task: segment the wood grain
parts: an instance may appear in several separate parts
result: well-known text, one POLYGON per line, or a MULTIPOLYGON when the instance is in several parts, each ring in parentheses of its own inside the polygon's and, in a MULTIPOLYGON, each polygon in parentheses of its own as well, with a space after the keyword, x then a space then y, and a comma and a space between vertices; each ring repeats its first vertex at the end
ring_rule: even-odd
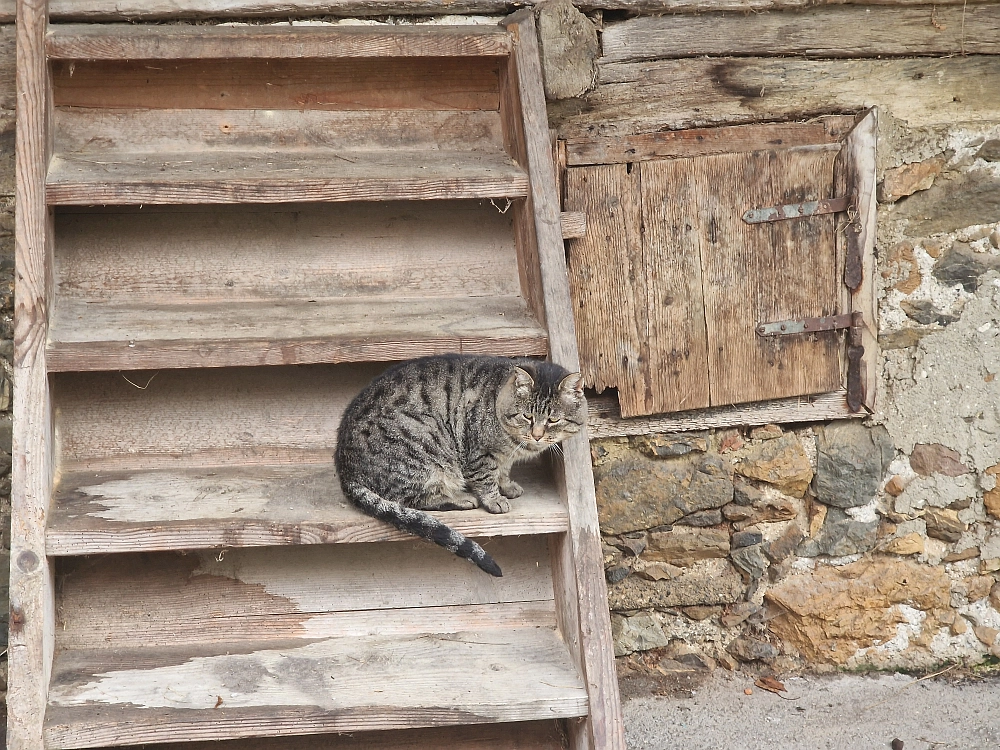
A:
POLYGON ((572 717, 587 713, 587 694, 554 629, 510 628, 435 636, 332 638, 304 645, 188 658, 167 654, 160 665, 150 652, 63 652, 57 660, 45 731, 48 748, 92 748, 108 742, 136 744, 174 739, 180 734, 192 740, 341 732, 572 717))
POLYGON ((61 299, 56 305, 48 348, 49 369, 53 371, 203 367, 403 360, 419 356, 457 352, 503 356, 543 355, 547 350, 546 335, 519 297, 485 297, 406 299, 370 297, 332 299, 175 304, 122 304, 61 299))
POLYGON ((694 159, 691 168, 700 184, 701 200, 697 230, 701 236, 711 402, 713 406, 833 391, 841 387, 840 360, 841 333, 831 332, 809 336, 759 337, 753 330, 758 323, 835 314, 839 303, 833 216, 829 215, 750 226, 740 218, 747 208, 833 197, 833 166, 838 150, 795 149, 787 151, 711 156, 694 159))
POLYGON ((613 395, 589 399, 590 411, 588 430, 592 439, 600 438, 710 429, 736 426, 828 421, 863 416, 851 412, 846 403, 846 391, 840 390, 831 393, 712 408, 667 414, 623 419, 616 399, 613 395))
MULTIPOLYGON (((46 368, 45 343, 48 327, 47 313, 52 285, 52 224, 43 199, 49 137, 47 110, 50 98, 43 43, 47 22, 46 3, 27 0, 17 4, 16 83, 17 101, 15 253, 13 436, 12 441, 8 660, 7 723, 6 746, 14 750, 34 750, 43 746, 42 729, 54 649, 55 609, 53 576, 45 554, 44 539, 52 480, 52 412, 46 368)), ((9 30, 2 37, 9 41, 9 30)))
MULTIPOLYGON (((63 473, 55 488, 45 535, 48 555, 78 555, 159 550, 393 541, 410 540, 414 538, 361 513, 345 499, 332 463, 294 466, 227 466, 159 471, 63 473)), ((550 477, 539 468, 517 468, 514 477, 525 489, 525 495, 512 502, 510 514, 496 515, 480 510, 432 513, 463 535, 475 537, 565 532, 567 525, 566 510, 550 477)))
POLYGON ((488 202, 431 202, 300 204, 263 207, 227 206, 154 207, 59 211, 56 218, 55 287, 62 301, 143 305, 311 300, 360 297, 403 298, 512 297, 520 293, 510 214, 504 215, 488 202))
POLYGON ((574 239, 586 236, 587 230, 587 214, 583 212, 562 212, 560 216, 561 229, 563 239, 574 239))
POLYGON ((798 55, 829 58, 847 57, 916 56, 1000 53, 1000 6, 993 4, 943 7, 928 4, 921 6, 873 6, 847 5, 818 7, 794 11, 747 14, 743 12, 641 17, 604 25, 602 36, 603 62, 615 62, 703 56, 776 55, 798 55))
MULTIPOLYGON (((584 430, 563 444, 565 462, 560 475, 568 505, 570 529, 564 541, 564 554, 555 556, 558 564, 554 570, 557 616, 561 628, 579 626, 579 649, 574 655, 582 671, 589 699, 589 714, 585 722, 569 724, 569 741, 574 750, 589 746, 596 750, 624 750, 624 732, 616 674, 593 480, 588 439, 584 430)), ((514 36, 517 77, 520 91, 533 208, 535 232, 552 360, 576 372, 580 367, 565 256, 559 221, 559 206, 534 16, 530 10, 522 10, 504 21, 514 36)))
POLYGON ((163 153, 103 152, 99 158, 70 154, 56 154, 51 161, 46 182, 46 197, 49 205, 121 205, 231 203, 280 203, 313 201, 402 200, 429 200, 523 196, 528 189, 524 174, 507 156, 482 152, 450 152, 431 154, 419 151, 329 153, 318 151, 232 153, 223 151, 163 153))
POLYGON ((840 142, 854 126, 855 117, 833 115, 802 123, 772 123, 636 134, 617 137, 589 137, 565 141, 568 166, 628 163, 653 159, 676 158, 760 150, 792 148, 815 144, 840 142))
POLYGON ((51 63, 56 106, 139 108, 338 110, 381 109, 457 110, 496 110, 499 105, 498 80, 500 61, 496 58, 324 59, 132 61, 68 61, 51 63))
POLYGON ((992 84, 1000 74, 1000 58, 989 56, 872 60, 807 60, 787 58, 735 58, 668 60, 646 63, 611 63, 600 66, 599 87, 580 101, 554 103, 550 108, 551 121, 565 139, 609 136, 760 121, 805 119, 837 112, 855 113, 876 104, 913 127, 960 122, 991 122, 1000 108, 1000 89, 992 84))
POLYGON ((507 56, 511 49, 511 37, 501 28, 490 26, 272 26, 138 25, 123 24, 88 25, 65 24, 52 27, 46 38, 46 51, 51 60, 149 60, 258 58, 263 59, 298 58, 446 57, 507 56))
MULTIPOLYGON (((13 22, 13 3, 9 3, 10 16, 3 22, 5 25, 0 26, 0 110, 7 110, 13 115, 16 102, 16 28, 13 22)), ((0 16, 2 16, 5 9, 0 5, 0 16)))

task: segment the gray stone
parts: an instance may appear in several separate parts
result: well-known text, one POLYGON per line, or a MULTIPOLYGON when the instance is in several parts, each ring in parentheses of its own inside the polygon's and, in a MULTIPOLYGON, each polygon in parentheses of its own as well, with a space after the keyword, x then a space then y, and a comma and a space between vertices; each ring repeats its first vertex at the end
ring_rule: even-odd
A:
POLYGON ((739 661, 745 662, 756 661, 770 661, 780 655, 777 648, 769 642, 760 639, 742 636, 733 640, 725 649, 739 661))
POLYGON ((879 334, 878 343, 883 350, 892 350, 905 349, 917 346, 924 337, 934 332, 934 329, 926 329, 904 328, 899 330, 879 334))
POLYGON ((747 530, 734 533, 731 538, 731 548, 736 549, 753 545, 761 544, 763 540, 763 534, 758 530, 747 530))
POLYGON ((953 231, 974 225, 992 223, 1000 220, 1000 176, 995 175, 989 170, 983 169, 957 174, 942 174, 930 189, 913 195, 899 202, 893 217, 908 219, 907 234, 914 237, 922 237, 953 231))
POLYGON ((595 79, 595 61, 600 52, 596 26, 582 13, 574 7, 572 0, 547 0, 537 6, 539 36, 546 97, 551 100, 579 97, 591 87, 595 79))
POLYGON ((620 566, 617 566, 606 569, 605 574, 606 579, 609 584, 615 584, 625 579, 629 575, 630 571, 629 567, 620 566))
POLYGON ((815 557, 820 555, 843 556, 866 552, 875 546, 878 520, 867 522, 857 521, 840 508, 830 507, 822 527, 815 538, 806 539, 798 548, 797 554, 803 557, 815 557))
POLYGON ((938 324, 944 326, 959 320, 960 316, 947 314, 940 311, 936 308, 931 300, 918 300, 914 301, 906 300, 901 300, 900 305, 906 315, 915 321, 924 325, 938 324))
POLYGON ((669 640, 664 633, 660 624, 651 613, 640 613, 630 617, 619 615, 612 615, 612 633, 614 645, 614 652, 616 657, 624 656, 631 653, 668 646, 669 640))
POLYGON ((733 499, 731 468, 719 455, 695 453, 676 458, 654 459, 631 450, 622 458, 608 458, 595 465, 594 472, 601 531, 606 534, 619 534, 673 524, 681 518, 694 512, 722 507, 733 499))
POLYGON ((735 566, 740 570, 747 575, 749 579, 755 581, 762 578, 768 566, 768 563, 763 554, 761 544, 753 544, 755 545, 734 549, 730 554, 730 558, 735 566))
POLYGON ((722 512, 718 509, 709 509, 711 510, 699 511, 683 517, 676 522, 679 525, 684 525, 696 527, 710 527, 722 523, 722 512))
POLYGON ((804 538, 804 534, 800 528, 795 524, 789 524, 785 531, 777 538, 765 545, 764 552, 772 563, 780 563, 789 557, 795 550, 804 538))
POLYGON ((749 506, 761 500, 765 497, 763 492, 739 477, 734 477, 734 494, 733 501, 738 505, 745 506, 749 506))
POLYGON ((12 453, 12 415, 8 413, 0 414, 0 449, 8 453, 12 453))
MULTIPOLYGON (((961 284, 966 291, 973 292, 978 289, 980 276, 991 270, 1000 270, 1000 257, 985 253, 975 253, 967 243, 955 242, 953 246, 936 261, 932 271, 933 275, 946 285, 961 284)), ((996 218, 1000 218, 1000 205, 998 211, 996 218)), ((1000 191, 1000 184, 996 187, 1000 191)))
POLYGON ((926 532, 928 536, 952 543, 958 541, 966 529, 966 525, 959 520, 957 511, 945 508, 927 507, 923 517, 926 524, 926 532))
POLYGON ((839 508, 857 507, 867 504, 873 498, 894 454, 894 447, 886 428, 880 425, 869 429, 856 420, 845 420, 816 428, 818 453, 816 475, 813 481, 813 492, 817 499, 827 505, 839 508))
POLYGON ((652 581, 635 576, 630 576, 608 588, 608 599, 610 608, 615 611, 630 611, 653 608, 660 609, 694 606, 707 606, 733 603, 744 599, 745 586, 741 576, 728 560, 717 559, 703 561, 685 569, 676 577, 669 580, 652 581))
POLYGON ((724 627, 728 628, 737 626, 745 621, 750 617, 760 611, 760 606, 753 602, 745 602, 738 602, 726 608, 725 612, 720 616, 720 624, 724 627))
POLYGON ((990 162, 1000 162, 1000 139, 990 139, 985 142, 975 156, 990 162))
POLYGON ((638 557, 646 548, 648 543, 646 535, 643 532, 638 534, 631 534, 623 536, 615 545, 619 550, 630 554, 634 557, 638 557))

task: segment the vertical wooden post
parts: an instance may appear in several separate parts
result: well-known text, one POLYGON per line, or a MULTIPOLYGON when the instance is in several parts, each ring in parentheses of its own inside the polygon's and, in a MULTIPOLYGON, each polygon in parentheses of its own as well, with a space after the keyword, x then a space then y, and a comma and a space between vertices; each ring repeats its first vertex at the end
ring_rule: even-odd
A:
MULTIPOLYGON (((564 443, 563 487, 569 510, 569 529, 554 556, 557 607, 564 634, 572 632, 569 628, 578 624, 580 636, 577 653, 589 694, 590 714, 584 726, 571 725, 571 746, 599 750, 624 750, 625 744, 614 659, 589 444, 585 433, 564 443)), ((504 23, 515 37, 514 55, 521 97, 524 139, 527 150, 530 189, 550 351, 551 360, 578 372, 579 362, 560 221, 560 211, 548 127, 534 17, 530 8, 511 15, 504 23)))
POLYGON ((12 504, 8 718, 7 747, 13 750, 43 750, 42 732, 54 640, 54 606, 52 574, 45 553, 45 525, 51 491, 51 418, 45 357, 48 320, 47 305, 51 283, 51 223, 45 200, 45 179, 49 149, 48 117, 50 93, 44 44, 47 25, 47 0, 19 0, 17 4, 16 223, 15 339, 14 362, 12 504))

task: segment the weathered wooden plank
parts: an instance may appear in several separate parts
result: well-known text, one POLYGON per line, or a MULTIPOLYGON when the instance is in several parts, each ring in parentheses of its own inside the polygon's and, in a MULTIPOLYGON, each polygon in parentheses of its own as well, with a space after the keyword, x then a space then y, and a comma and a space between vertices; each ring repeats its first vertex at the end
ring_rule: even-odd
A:
POLYGON ((170 109, 225 109, 352 110, 375 109, 466 110, 497 110, 499 102, 498 83, 500 58, 414 58, 322 59, 276 59, 148 61, 58 61, 51 64, 56 106, 170 109))
MULTIPOLYGON (((563 444, 564 458, 561 475, 569 513, 570 530, 561 541, 561 551, 554 554, 553 585, 557 595, 556 606, 559 626, 572 643, 580 637, 574 656, 584 678, 589 699, 589 714, 584 722, 569 724, 569 741, 574 750, 588 746, 598 750, 624 750, 625 744, 607 600, 588 438, 584 430, 563 444)), ((523 127, 528 162, 535 232, 552 360, 574 371, 580 368, 564 248, 560 230, 558 198, 534 19, 532 11, 523 9, 503 22, 514 35, 516 70, 522 105, 523 127)))
POLYGON ((875 246, 877 211, 875 192, 876 176, 877 110, 873 109, 864 115, 847 137, 844 147, 845 177, 855 192, 856 200, 856 215, 844 232, 854 232, 854 238, 846 238, 848 247, 855 242, 861 258, 862 283, 851 294, 851 311, 861 313, 864 324, 861 335, 861 344, 864 348, 861 370, 864 408, 874 413, 879 382, 878 362, 879 358, 876 287, 875 278, 876 269, 875 246))
POLYGON ((381 150, 401 151, 501 153, 503 146, 499 113, 494 110, 275 110, 169 109, 110 109, 83 107, 59 107, 54 114, 54 150, 57 154, 90 155, 99 160, 99 154, 121 152, 161 152, 172 153, 207 150, 247 153, 251 151, 325 151, 351 157, 349 152, 381 150))
POLYGON ((841 335, 834 331, 815 335, 757 336, 755 326, 762 323, 836 314, 839 302, 833 215, 826 215, 753 225, 744 222, 741 215, 749 208, 833 197, 833 163, 839 148, 807 149, 700 157, 692 160, 689 168, 700 186, 701 200, 697 216, 688 214, 700 237, 708 342, 709 376, 712 406, 835 391, 841 386, 840 357, 841 335))
POLYGON ((561 212, 560 219, 563 240, 570 239, 581 238, 586 236, 587 228, 587 214, 583 212, 561 212))
POLYGON ((520 293, 510 214, 504 215, 487 202, 433 202, 298 204, 264 207, 200 206, 60 210, 56 217, 55 283, 61 300, 147 305, 194 303, 257 302, 362 297, 513 297, 520 293))
MULTIPOLYGON (((56 485, 46 531, 46 547, 49 555, 76 555, 176 549, 396 541, 414 538, 361 513, 344 498, 333 464, 297 466, 232 466, 164 471, 62 473, 56 485)), ((514 475, 526 492, 512 503, 510 514, 497 515, 478 510, 432 514, 468 537, 558 533, 567 530, 566 510, 547 471, 517 468, 514 475)))
POLYGON ((1000 54, 1000 6, 994 4, 942 7, 929 4, 921 6, 881 6, 841 5, 771 13, 710 13, 693 15, 647 16, 605 25, 602 35, 603 63, 700 56, 779 55, 799 55, 832 58, 842 57, 913 56, 971 54, 1000 54))
POLYGON ((613 395, 589 399, 590 411, 588 428, 591 438, 600 438, 646 434, 660 432, 678 432, 747 425, 761 425, 772 423, 818 422, 862 416, 851 412, 846 403, 846 392, 842 390, 832 393, 720 407, 661 415, 623 419, 616 399, 613 395))
POLYGON ((277 203, 318 201, 391 200, 428 200, 524 196, 528 188, 524 172, 504 155, 481 152, 426 153, 419 151, 329 153, 318 151, 234 153, 222 151, 195 153, 154 153, 104 152, 98 157, 70 154, 56 154, 50 163, 45 192, 50 205, 112 205, 240 203, 277 203))
POLYGON ((451 750, 565 750, 565 742, 560 720, 486 725, 459 726, 443 728, 406 730, 276 739, 245 739, 217 742, 201 742, 159 745, 157 750, 434 750, 442 747, 451 750))
POLYGON ((220 643, 238 652, 238 643, 345 636, 445 633, 481 627, 494 615, 499 627, 554 626, 554 620, 547 536, 485 538, 483 542, 504 568, 505 576, 496 579, 438 546, 419 539, 397 543, 207 550, 184 553, 144 553, 60 559, 58 573, 64 585, 60 592, 58 642, 60 649, 170 648, 187 646, 207 650, 220 643))
POLYGON ((834 115, 800 123, 772 123, 636 134, 617 137, 595 137, 566 140, 567 162, 569 166, 627 163, 656 159, 691 157, 722 153, 793 148, 809 145, 840 142, 854 125, 855 117, 834 115))
POLYGON ((354 297, 337 299, 256 301, 197 304, 122 304, 62 299, 57 302, 47 351, 50 371, 244 366, 249 365, 389 361, 453 352, 515 356, 543 355, 547 351, 546 336, 520 297, 487 297, 407 299, 354 297))
MULTIPOLYGON (((12 114, 15 109, 16 97, 16 29, 13 20, 13 3, 10 3, 9 9, 10 15, 1 22, 6 25, 0 25, 0 110, 9 110, 12 114)), ((0 16, 4 16, 4 9, 0 6, 0 16)))
POLYGON ((149 60, 258 58, 262 59, 342 57, 446 57, 507 56, 511 49, 511 37, 502 28, 491 26, 396 25, 390 26, 293 26, 271 25, 251 26, 155 25, 142 26, 127 24, 89 25, 53 25, 46 38, 46 51, 51 60, 149 60))
MULTIPOLYGON (((50 94, 43 47, 47 18, 45 2, 22 2, 17 4, 16 59, 16 178, 15 253, 14 368, 10 554, 7 719, 6 746, 14 750, 34 750, 43 746, 43 720, 53 656, 55 622, 54 579, 43 546, 53 474, 52 411, 46 367, 45 342, 48 327, 47 312, 52 288, 52 224, 43 196, 49 137, 47 110, 50 94)), ((10 30, 4 30, 5 50, 9 53, 10 30)))
POLYGON ((644 394, 651 389, 636 343, 646 335, 645 308, 638 305, 632 290, 634 284, 641 283, 642 238, 640 233, 641 207, 638 172, 627 169, 625 165, 611 165, 568 169, 566 180, 566 206, 569 210, 586 212, 590 226, 588 235, 570 244, 567 265, 582 370, 587 385, 602 393, 606 388, 633 383, 632 391, 644 394))
POLYGON ((171 740, 179 735, 195 740, 340 732, 571 717, 587 713, 587 694, 556 632, 548 628, 512 628, 448 634, 439 636, 332 638, 304 645, 253 649, 246 643, 246 652, 187 658, 185 654, 116 651, 62 652, 57 662, 46 720, 46 747, 77 748, 171 740))
POLYGON ((599 87, 580 102, 558 102, 550 105, 550 114, 562 137, 578 139, 766 120, 791 120, 839 112, 856 112, 876 105, 912 126, 974 121, 992 121, 1000 107, 1000 87, 993 85, 1000 75, 1000 58, 992 56, 887 60, 824 60, 741 58, 673 60, 648 63, 615 63, 601 66, 599 87))

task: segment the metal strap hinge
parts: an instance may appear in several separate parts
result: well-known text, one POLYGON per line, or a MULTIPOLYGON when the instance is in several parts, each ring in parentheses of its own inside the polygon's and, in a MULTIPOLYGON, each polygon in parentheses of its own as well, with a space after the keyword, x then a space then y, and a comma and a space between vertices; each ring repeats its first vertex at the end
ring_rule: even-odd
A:
POLYGON ((764 223, 846 211, 851 203, 851 196, 844 196, 836 198, 781 205, 747 210, 742 217, 743 221, 750 224, 764 223))
POLYGON ((857 327, 863 325, 861 313, 857 313, 819 317, 813 317, 756 324, 755 331, 759 336, 773 336, 820 332, 857 327))

